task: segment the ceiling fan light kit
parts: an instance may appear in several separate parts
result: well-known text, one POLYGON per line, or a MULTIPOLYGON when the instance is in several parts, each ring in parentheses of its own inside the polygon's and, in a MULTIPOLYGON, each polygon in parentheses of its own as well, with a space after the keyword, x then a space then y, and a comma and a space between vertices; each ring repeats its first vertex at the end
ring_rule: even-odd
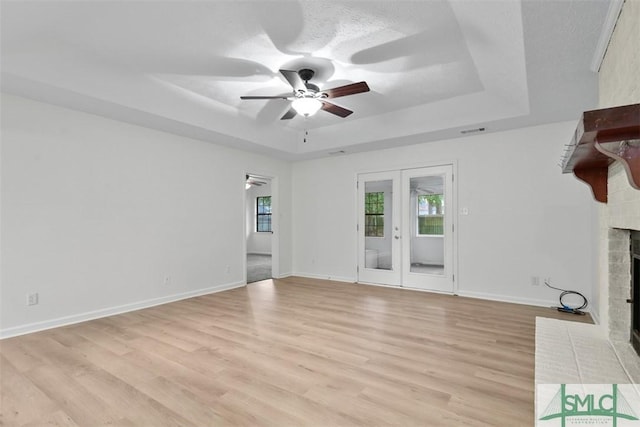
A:
POLYGON ((294 100, 291 105, 296 112, 301 115, 307 117, 314 115, 322 106, 322 102, 315 98, 306 97, 302 97, 294 100))
POLYGON ((308 117, 313 115, 320 109, 342 118, 349 116, 354 112, 325 100, 328 99, 351 95, 366 92, 370 90, 366 82, 362 82, 354 83, 322 91, 314 84, 308 81, 314 76, 315 72, 308 68, 303 68, 298 71, 286 70, 279 70, 288 83, 292 86, 293 92, 291 96, 241 96, 241 100, 252 100, 283 99, 292 101, 291 107, 281 118, 281 120, 287 120, 291 119, 297 115, 308 117))

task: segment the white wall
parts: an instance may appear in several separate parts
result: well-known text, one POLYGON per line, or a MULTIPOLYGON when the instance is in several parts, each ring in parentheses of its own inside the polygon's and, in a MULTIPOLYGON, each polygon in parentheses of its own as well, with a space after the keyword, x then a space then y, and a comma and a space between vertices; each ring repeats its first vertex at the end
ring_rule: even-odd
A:
POLYGON ((244 172, 258 169, 278 178, 280 237, 278 247, 281 273, 291 272, 291 232, 290 165, 282 161, 147 129, 9 95, 2 95, 1 210, 1 238, 0 335, 5 336, 130 309, 236 285, 243 283, 244 244, 243 239, 245 189, 244 172), (39 305, 26 307, 26 292, 39 292, 39 305))
POLYGON ((350 281, 356 280, 357 249, 356 224, 356 194, 355 177, 357 173, 425 166, 438 163, 457 161, 458 207, 468 207, 469 215, 458 217, 459 268, 457 278, 460 294, 540 304, 557 303, 558 292, 542 286, 531 286, 531 276, 550 277, 555 285, 578 290, 590 296, 593 280, 593 270, 589 267, 594 262, 593 207, 590 195, 572 175, 562 175, 558 165, 564 146, 570 140, 575 128, 573 121, 503 132, 480 135, 387 150, 300 162, 293 165, 293 267, 296 274, 314 277, 328 277, 350 281))
MULTIPOLYGON (((269 182, 261 186, 252 186, 250 189, 246 190, 246 209, 247 207, 246 213, 247 223, 246 227, 247 233, 247 253, 268 254, 272 254, 272 233, 260 232, 256 232, 256 198, 260 196, 272 196, 271 184, 269 182)), ((278 214, 275 211, 273 215, 278 214)))

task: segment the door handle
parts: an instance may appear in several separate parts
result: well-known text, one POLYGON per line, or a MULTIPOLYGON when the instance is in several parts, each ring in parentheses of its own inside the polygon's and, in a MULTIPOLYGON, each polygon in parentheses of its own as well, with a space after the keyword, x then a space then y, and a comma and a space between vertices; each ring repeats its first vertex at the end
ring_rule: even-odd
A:
POLYGON ((393 237, 396 239, 400 239, 400 236, 397 235, 393 237))

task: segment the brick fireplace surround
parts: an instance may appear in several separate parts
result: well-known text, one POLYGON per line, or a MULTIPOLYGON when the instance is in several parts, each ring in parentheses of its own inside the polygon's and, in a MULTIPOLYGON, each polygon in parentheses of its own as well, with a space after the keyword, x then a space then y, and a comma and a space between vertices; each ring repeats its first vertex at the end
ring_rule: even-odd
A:
POLYGON ((631 326, 631 305, 626 301, 630 298, 631 270, 630 230, 640 230, 640 191, 631 188, 626 180, 626 175, 619 164, 615 164, 610 167, 609 174, 609 194, 610 202, 601 211, 607 221, 606 228, 606 271, 607 301, 600 301, 607 306, 600 308, 608 310, 608 316, 603 316, 607 321, 606 328, 611 342, 622 364, 635 383, 640 383, 640 358, 629 342, 631 326))
MULTIPOLYGON (((607 333, 623 365, 635 383, 640 383, 640 359, 629 343, 630 331, 631 307, 626 301, 630 293, 630 265, 629 230, 640 230, 640 190, 632 188, 621 165, 616 162, 610 166, 608 175, 608 203, 598 205, 599 226, 598 241, 599 254, 598 265, 599 269, 598 282, 593 294, 592 314, 607 333)), ((599 97, 599 108, 603 108, 640 103, 640 49, 637 48, 640 34, 640 0, 625 0, 622 6, 598 73, 599 97)))

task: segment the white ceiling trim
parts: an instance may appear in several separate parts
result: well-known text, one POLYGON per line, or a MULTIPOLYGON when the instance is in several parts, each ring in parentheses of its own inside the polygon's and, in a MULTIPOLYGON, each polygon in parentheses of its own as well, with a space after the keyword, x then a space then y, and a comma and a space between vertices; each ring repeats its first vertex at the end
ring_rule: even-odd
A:
POLYGON ((625 0, 611 0, 607 14, 594 54, 591 65, 591 70, 594 72, 599 72, 605 55, 618 19, 622 10, 625 0))

